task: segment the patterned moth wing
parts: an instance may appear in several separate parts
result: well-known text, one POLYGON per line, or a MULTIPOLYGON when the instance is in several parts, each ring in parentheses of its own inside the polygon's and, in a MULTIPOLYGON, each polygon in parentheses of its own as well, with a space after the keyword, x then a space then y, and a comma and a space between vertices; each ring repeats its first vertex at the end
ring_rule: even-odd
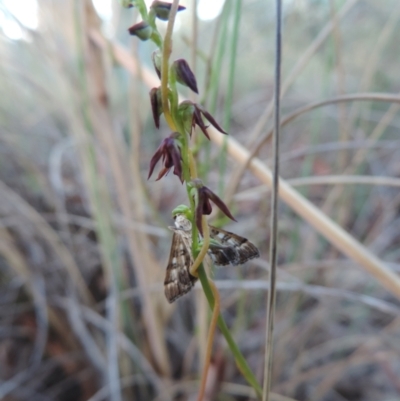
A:
MULTIPOLYGON (((195 284, 197 278, 190 274, 190 267, 193 265, 191 227, 191 223, 184 215, 178 214, 175 218, 175 227, 168 227, 174 232, 170 254, 166 271, 166 275, 164 283, 164 289, 167 300, 171 303, 181 296, 187 293, 195 284)), ((242 264, 251 259, 259 257, 259 252, 256 246, 245 238, 233 233, 211 226, 209 226, 210 230, 210 237, 213 241, 209 244, 208 254, 215 265, 222 266, 231 264, 236 265, 242 264)))
POLYGON ((191 246, 192 242, 191 237, 191 223, 185 218, 181 219, 184 216, 178 215, 175 220, 175 227, 168 227, 174 232, 164 283, 164 289, 165 295, 169 303, 173 303, 176 299, 190 291, 197 279, 188 272, 193 263, 193 259, 191 251, 191 246))
POLYGON ((210 237, 221 245, 210 244, 209 250, 209 254, 213 261, 216 265, 223 266, 228 264, 237 265, 245 263, 247 261, 260 256, 258 248, 252 243, 249 240, 234 233, 230 232, 209 225, 210 231, 210 237))

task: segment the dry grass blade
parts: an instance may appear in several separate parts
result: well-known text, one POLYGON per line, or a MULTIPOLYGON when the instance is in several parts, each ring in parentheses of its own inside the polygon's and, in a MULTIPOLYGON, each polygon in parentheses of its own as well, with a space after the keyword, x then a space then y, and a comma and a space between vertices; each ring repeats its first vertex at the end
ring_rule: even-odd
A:
POLYGON ((344 184, 351 185, 355 184, 370 185, 375 185, 393 187, 400 187, 400 179, 392 177, 366 176, 359 176, 339 175, 337 176, 304 177, 302 178, 288 179, 287 181, 291 186, 295 187, 299 186, 320 185, 327 185, 344 184))
MULTIPOLYGON (((288 179, 285 181, 293 187, 297 187, 319 185, 334 185, 338 184, 342 185, 362 185, 375 186, 400 187, 400 179, 391 177, 369 176, 328 175, 328 176, 307 177, 288 179)), ((262 185, 246 190, 242 191, 236 194, 234 198, 235 201, 242 201, 252 199, 259 199, 269 192, 269 188, 263 185, 262 185)))
POLYGON ((4 183, 0 181, 0 191, 3 195, 3 200, 8 201, 15 209, 15 213, 20 213, 36 226, 38 230, 46 241, 51 245, 55 252, 63 263, 79 291, 82 297, 88 304, 92 303, 92 298, 87 288, 86 284, 78 267, 68 248, 64 245, 59 237, 52 228, 36 210, 32 207, 20 196, 4 183))

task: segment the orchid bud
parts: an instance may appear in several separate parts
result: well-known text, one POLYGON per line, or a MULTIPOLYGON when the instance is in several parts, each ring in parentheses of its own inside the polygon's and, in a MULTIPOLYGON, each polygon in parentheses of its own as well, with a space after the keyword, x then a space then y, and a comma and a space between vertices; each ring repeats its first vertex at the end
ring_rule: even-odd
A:
POLYGON ((129 33, 132 35, 137 36, 140 40, 144 41, 148 40, 151 36, 153 32, 153 29, 147 22, 143 21, 134 25, 128 29, 129 33))
POLYGON ((173 62, 171 66, 171 71, 175 73, 177 81, 183 85, 188 87, 197 94, 198 91, 196 79, 187 62, 183 59, 178 59, 173 62))
MULTIPOLYGON (((153 2, 150 7, 150 9, 154 10, 154 12, 157 18, 164 21, 168 21, 172 5, 173 4, 168 2, 162 1, 153 1, 153 2)), ((186 7, 182 6, 179 5, 177 11, 182 11, 186 9, 186 7)))
POLYGON ((160 125, 160 115, 161 115, 163 111, 162 107, 161 88, 159 87, 157 88, 152 88, 149 94, 150 94, 151 105, 152 109, 153 117, 155 124, 155 125, 158 129, 160 125))
POLYGON ((157 50, 152 53, 152 59, 154 67, 159 78, 160 80, 161 78, 162 58, 162 56, 159 50, 157 48, 157 50))

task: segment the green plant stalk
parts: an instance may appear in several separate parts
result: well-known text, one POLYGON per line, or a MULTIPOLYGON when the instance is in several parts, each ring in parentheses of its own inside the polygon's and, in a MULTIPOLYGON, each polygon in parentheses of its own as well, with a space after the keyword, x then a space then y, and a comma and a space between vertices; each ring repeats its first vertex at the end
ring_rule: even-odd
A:
MULTIPOLYGON (((232 108, 232 101, 234 84, 237 48, 239 33, 242 0, 236 0, 233 19, 233 32, 230 50, 229 70, 227 90, 225 101, 223 127, 228 133, 230 129, 231 112, 232 108)), ((224 137, 224 141, 219 156, 219 177, 218 192, 221 197, 224 191, 226 166, 227 164, 227 137, 224 137)))
MULTIPOLYGON (((218 326, 223 334, 234 357, 236 362, 237 366, 242 374, 249 384, 253 387, 256 392, 258 397, 261 398, 262 393, 262 389, 234 340, 221 314, 218 319, 218 326)), ((214 307, 214 298, 203 264, 201 264, 197 271, 201 283, 206 297, 210 307, 212 310, 214 307)))
MULTIPOLYGON (((220 314, 218 321, 218 325, 227 342, 239 369, 247 381, 254 389, 259 397, 261 397, 262 389, 243 356, 233 338, 227 325, 220 314)), ((191 208, 192 216, 195 216, 195 203, 190 192, 192 187, 188 183, 191 178, 190 174, 189 152, 191 152, 189 148, 189 135, 186 134, 180 122, 175 118, 175 120, 178 130, 184 137, 182 153, 183 163, 183 172, 186 183, 187 192, 191 208)), ((201 264, 197 272, 205 294, 212 311, 214 307, 214 297, 206 273, 202 264, 201 264)), ((198 250, 198 232, 196 224, 192 220, 192 250, 194 256, 198 250)), ((169 82, 173 93, 174 93, 175 82, 169 82)))
POLYGON ((162 38, 157 28, 155 21, 155 15, 153 10, 151 10, 148 14, 147 9, 146 3, 142 0, 137 0, 135 5, 139 12, 143 20, 147 22, 153 29, 153 32, 150 38, 160 49, 162 49, 163 43, 162 38))
POLYGON ((138 10, 143 20, 148 20, 148 15, 147 8, 146 4, 144 0, 136 0, 135 2, 135 6, 138 10))
POLYGON ((222 26, 221 33, 219 39, 216 60, 212 67, 211 78, 210 87, 211 85, 210 96, 210 104, 208 108, 211 114, 215 113, 216 109, 218 94, 218 83, 220 79, 222 68, 222 63, 225 51, 226 45, 227 28, 230 11, 231 2, 226 2, 224 8, 222 16, 222 26))
MULTIPOLYGON (((209 94, 209 104, 208 108, 211 114, 214 115, 216 109, 218 94, 218 84, 221 74, 223 57, 225 52, 225 47, 228 21, 230 12, 230 2, 226 2, 224 6, 221 18, 221 23, 222 27, 218 39, 218 44, 217 55, 211 69, 211 73, 210 84, 208 88, 206 88, 206 94, 209 94)), ((201 169, 201 174, 204 179, 207 179, 209 171, 211 167, 211 145, 209 141, 201 139, 205 144, 204 146, 205 150, 205 160, 201 169)))
POLYGON ((176 126, 174 121, 170 113, 168 98, 169 69, 169 58, 172 51, 172 35, 174 22, 178 7, 178 1, 174 0, 171 9, 168 22, 167 29, 164 40, 163 45, 164 46, 159 48, 162 49, 162 55, 161 78, 161 89, 162 105, 165 118, 170 128, 174 131, 176 130, 176 126))
POLYGON ((237 52, 237 48, 238 42, 242 0, 236 0, 234 11, 233 22, 233 31, 231 44, 230 49, 229 71, 228 78, 227 93, 226 98, 224 104, 224 117, 223 126, 226 131, 229 132, 230 128, 233 90, 234 86, 235 72, 237 52))
POLYGON ((192 218, 192 254, 194 255, 197 250, 198 246, 198 232, 196 224, 194 224, 195 208, 196 207, 195 202, 191 194, 191 190, 192 188, 190 184, 191 179, 190 164, 190 159, 189 161, 191 151, 189 147, 190 143, 190 136, 185 131, 183 126, 179 120, 177 123, 178 131, 182 134, 184 139, 183 142, 182 156, 183 162, 183 168, 182 168, 184 176, 188 198, 190 203, 191 214, 192 218))

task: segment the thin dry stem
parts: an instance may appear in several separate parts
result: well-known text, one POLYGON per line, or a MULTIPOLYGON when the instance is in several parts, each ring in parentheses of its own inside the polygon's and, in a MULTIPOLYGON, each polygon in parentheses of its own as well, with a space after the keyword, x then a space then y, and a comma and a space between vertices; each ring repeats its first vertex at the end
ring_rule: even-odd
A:
POLYGON ((279 173, 280 129, 280 110, 281 88, 281 78, 282 38, 281 11, 282 5, 281 0, 276 0, 275 54, 274 116, 273 151, 273 163, 271 203, 271 213, 270 242, 269 253, 270 251, 270 275, 267 307, 266 330, 266 346, 264 364, 264 375, 262 401, 268 401, 270 398, 271 383, 272 377, 273 353, 273 341, 276 293, 277 267, 278 239, 278 213, 279 191, 279 173))
POLYGON ((352 185, 356 184, 369 185, 374 185, 394 187, 400 187, 400 180, 399 178, 380 176, 363 176, 335 175, 327 176, 305 177, 286 180, 289 184, 295 187, 299 186, 320 185, 337 185, 335 184, 344 185, 352 185))

